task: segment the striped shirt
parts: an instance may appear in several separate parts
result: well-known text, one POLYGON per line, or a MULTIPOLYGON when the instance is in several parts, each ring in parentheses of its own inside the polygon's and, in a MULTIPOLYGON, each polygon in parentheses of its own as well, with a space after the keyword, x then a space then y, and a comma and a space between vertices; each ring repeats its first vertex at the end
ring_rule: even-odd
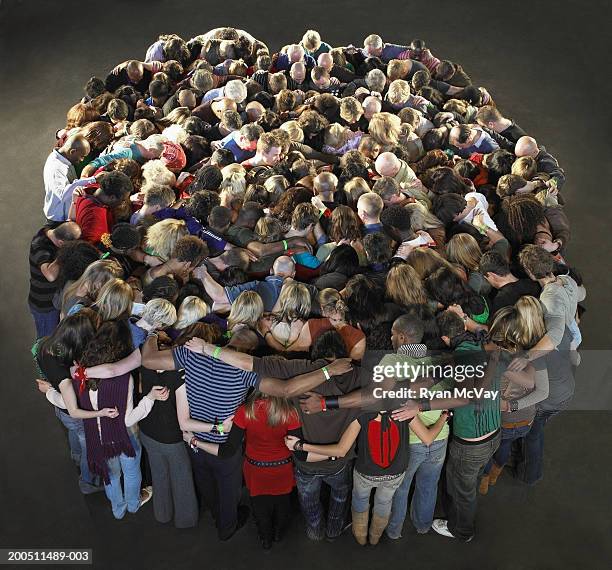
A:
MULTIPOLYGON (((210 423, 220 422, 231 416, 244 401, 250 388, 256 388, 259 384, 259 376, 254 372, 247 372, 208 356, 192 352, 181 346, 173 349, 173 355, 177 371, 184 368, 186 391, 191 418, 210 423)), ((222 443, 226 441, 228 434, 196 433, 200 440, 215 443, 222 443)))
POLYGON ((408 49, 397 56, 397 59, 403 60, 408 59, 413 59, 425 65, 431 73, 435 72, 440 62, 441 61, 430 53, 429 49, 424 49, 419 55, 413 50, 408 49))
POLYGON ((30 306, 40 312, 49 312, 54 310, 53 299, 57 286, 55 282, 49 282, 40 269, 41 265, 52 262, 55 258, 57 253, 57 248, 50 239, 46 236, 45 231, 51 228, 47 226, 39 231, 33 239, 30 246, 29 258, 30 274, 30 285, 28 301, 30 306))

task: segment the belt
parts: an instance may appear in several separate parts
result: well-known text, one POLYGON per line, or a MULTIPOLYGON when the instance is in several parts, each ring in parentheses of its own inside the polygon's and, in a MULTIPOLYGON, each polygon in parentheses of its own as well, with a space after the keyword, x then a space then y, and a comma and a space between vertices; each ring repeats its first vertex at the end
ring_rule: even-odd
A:
POLYGON ((245 459, 248 463, 258 467, 275 467, 284 465, 292 463, 292 455, 284 459, 271 461, 262 461, 253 459, 245 455, 245 459))
POLYGON ((524 420, 524 421, 504 423, 502 424, 502 428, 507 429, 514 429, 528 426, 532 424, 533 420, 524 420))

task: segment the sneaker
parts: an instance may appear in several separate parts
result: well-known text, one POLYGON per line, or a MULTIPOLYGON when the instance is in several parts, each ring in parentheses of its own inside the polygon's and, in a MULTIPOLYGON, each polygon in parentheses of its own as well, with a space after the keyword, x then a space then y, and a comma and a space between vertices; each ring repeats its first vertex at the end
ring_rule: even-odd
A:
MULTIPOLYGON (((448 521, 445 519, 434 519, 433 523, 431 528, 437 533, 443 536, 451 538, 457 538, 448 528, 448 521)), ((474 538, 471 536, 463 541, 468 543, 474 538)))
POLYGON ((149 501, 150 501, 153 495, 153 490, 152 486, 148 486, 141 489, 140 495, 140 499, 139 508, 141 507, 149 501))

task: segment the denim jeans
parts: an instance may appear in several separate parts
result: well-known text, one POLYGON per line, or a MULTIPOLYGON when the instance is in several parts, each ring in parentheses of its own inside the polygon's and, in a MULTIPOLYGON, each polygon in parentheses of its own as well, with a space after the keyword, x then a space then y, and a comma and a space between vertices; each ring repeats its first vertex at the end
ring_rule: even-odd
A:
POLYGON ((353 475, 352 508, 354 511, 360 513, 369 511, 371 490, 375 489, 373 509, 373 513, 384 519, 388 518, 391 512, 394 495, 404 479, 405 473, 400 474, 399 476, 392 479, 377 481, 368 478, 364 476, 355 469, 353 475))
POLYGON ((105 492, 108 499, 110 500, 113 514, 116 519, 122 519, 127 511, 134 513, 138 510, 140 503, 141 474, 140 461, 142 452, 140 443, 136 435, 130 433, 130 440, 135 452, 135 457, 129 457, 124 454, 109 459, 107 463, 109 472, 110 482, 105 485, 105 492), (121 481, 122 474, 123 476, 123 488, 121 481))
POLYGON ((101 490, 99 478, 91 473, 88 466, 85 435, 83 423, 81 419, 72 418, 67 412, 56 407, 55 410, 56 415, 68 432, 68 438, 72 460, 80 467, 80 473, 79 486, 82 493, 87 494, 101 490))
POLYGON ((514 441, 524 437, 530 430, 532 424, 515 428, 502 428, 500 445, 492 459, 485 468, 484 473, 488 475, 494 463, 500 467, 504 467, 509 460, 512 448, 512 444, 514 441))
POLYGON ((523 454, 522 461, 518 463, 516 470, 518 478, 530 485, 534 485, 543 478, 544 432, 544 428, 546 424, 551 418, 560 413, 563 409, 543 409, 539 408, 528 432, 523 439, 523 454))
POLYGON ((444 462, 447 446, 447 439, 443 439, 434 442, 428 446, 422 443, 410 445, 409 461, 403 482, 394 495, 391 516, 386 532, 389 537, 396 539, 400 537, 407 511, 409 493, 412 481, 415 480, 415 488, 410 510, 410 515, 414 526, 419 533, 426 533, 432 525, 437 496, 438 483, 444 462))
POLYGON ((499 446, 501 435, 499 431, 493 438, 482 443, 463 443, 456 439, 452 439, 449 446, 449 456, 446 466, 446 480, 449 503, 448 508, 448 528, 453 535, 462 540, 468 540, 472 538, 475 532, 475 522, 477 506, 477 491, 478 481, 488 463, 499 446))
POLYGON ((60 311, 54 309, 48 312, 42 312, 38 311, 31 306, 29 306, 35 324, 36 332, 36 338, 38 339, 50 335, 55 329, 58 326, 60 318, 60 311))
POLYGON ((349 465, 345 464, 339 471, 333 474, 313 474, 300 471, 296 464, 295 469, 295 477, 301 508, 307 523, 307 533, 310 538, 320 540, 326 535, 330 538, 335 538, 341 534, 346 517, 348 499, 351 486, 351 471, 349 465), (324 521, 324 510, 320 498, 321 484, 326 483, 331 489, 326 525, 324 521))

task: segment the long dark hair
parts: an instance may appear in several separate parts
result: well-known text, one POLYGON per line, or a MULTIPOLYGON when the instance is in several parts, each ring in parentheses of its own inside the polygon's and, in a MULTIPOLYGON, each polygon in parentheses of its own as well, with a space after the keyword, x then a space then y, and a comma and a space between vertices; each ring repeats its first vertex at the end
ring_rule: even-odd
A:
POLYGON ((336 247, 325 262, 321 265, 320 272, 321 275, 337 272, 349 277, 353 275, 359 266, 359 258, 355 249, 351 246, 347 244, 341 244, 336 247))
POLYGON ((442 266, 429 276, 425 281, 425 286, 427 291, 431 297, 439 302, 445 307, 455 304, 459 304, 467 314, 481 314, 486 308, 486 304, 482 297, 471 291, 461 278, 451 269, 442 266))
POLYGON ((73 362, 80 359, 90 341, 95 337, 98 319, 96 312, 88 308, 83 308, 78 312, 63 319, 53 333, 42 340, 40 347, 40 354, 45 354, 53 357, 60 361, 66 367, 72 366, 73 362))

